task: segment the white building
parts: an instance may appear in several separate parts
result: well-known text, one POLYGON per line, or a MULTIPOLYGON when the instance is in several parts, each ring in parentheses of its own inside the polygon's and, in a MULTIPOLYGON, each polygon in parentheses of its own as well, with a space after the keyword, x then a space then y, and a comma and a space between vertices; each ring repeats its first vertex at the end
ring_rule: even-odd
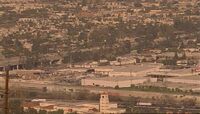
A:
POLYGON ((64 111, 64 114, 66 114, 76 112, 79 114, 84 114, 90 112, 93 114, 97 114, 99 113, 98 109, 99 111, 99 104, 97 103, 86 103, 78 102, 74 103, 70 102, 71 103, 67 102, 53 101, 44 101, 46 102, 38 101, 34 101, 30 102, 26 102, 22 104, 23 107, 25 112, 30 108, 32 108, 38 111, 39 113, 39 110, 44 110, 48 112, 57 111, 60 109, 64 111))
POLYGON ((163 71, 151 72, 146 75, 149 77, 150 77, 150 81, 152 82, 156 82, 160 81, 165 82, 167 81, 177 83, 187 83, 200 84, 198 80, 200 80, 199 75, 198 77, 199 73, 200 72, 195 72, 194 69, 178 69, 180 70, 175 70, 163 71))
POLYGON ((161 66, 163 65, 161 64, 157 64, 151 63, 153 64, 147 63, 145 64, 141 64, 131 65, 115 66, 107 66, 97 67, 94 69, 96 73, 104 74, 105 76, 105 74, 112 77, 125 76, 146 76, 147 74, 147 73, 155 71, 159 71, 161 66))
POLYGON ((24 102, 22 105, 24 109, 25 113, 28 109, 32 108, 38 111, 39 113, 39 110, 44 110, 48 112, 57 111, 60 109, 64 111, 64 114, 67 114, 75 112, 78 114, 85 114, 89 113, 94 114, 120 114, 125 112, 127 110, 119 108, 118 107, 116 103, 111 103, 109 102, 109 98, 107 93, 103 93, 102 95, 101 93, 100 101, 98 102, 87 102, 83 101, 75 102, 70 102, 54 100, 48 100, 48 101, 45 99, 35 99, 30 102, 24 102))

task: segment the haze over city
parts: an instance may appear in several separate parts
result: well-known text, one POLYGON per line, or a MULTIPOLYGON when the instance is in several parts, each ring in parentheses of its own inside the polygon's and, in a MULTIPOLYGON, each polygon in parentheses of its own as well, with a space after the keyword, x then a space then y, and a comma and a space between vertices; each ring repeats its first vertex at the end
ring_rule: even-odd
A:
POLYGON ((200 13, 200 0, 0 0, 0 114, 162 114, 196 114, 200 113, 200 13))

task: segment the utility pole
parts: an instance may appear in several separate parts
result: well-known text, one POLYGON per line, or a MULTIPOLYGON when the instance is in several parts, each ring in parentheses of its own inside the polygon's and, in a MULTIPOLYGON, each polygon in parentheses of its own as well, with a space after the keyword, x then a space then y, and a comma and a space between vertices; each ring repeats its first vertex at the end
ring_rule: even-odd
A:
POLYGON ((5 82, 5 105, 4 103, 5 107, 4 107, 5 109, 4 112, 5 110, 4 114, 9 114, 9 110, 8 101, 9 87, 9 71, 10 69, 8 65, 5 69, 6 73, 5 82))

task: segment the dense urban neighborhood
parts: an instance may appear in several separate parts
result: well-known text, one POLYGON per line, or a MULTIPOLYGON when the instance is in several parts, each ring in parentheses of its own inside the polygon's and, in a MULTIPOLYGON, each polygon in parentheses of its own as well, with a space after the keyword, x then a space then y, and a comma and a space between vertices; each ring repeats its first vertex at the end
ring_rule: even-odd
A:
POLYGON ((4 102, 5 71, 9 70, 9 114, 114 114, 125 113, 130 114, 145 113, 164 113, 171 114, 176 113, 195 114, 200 112, 200 0, 0 0, 0 114, 4 112, 4 102))

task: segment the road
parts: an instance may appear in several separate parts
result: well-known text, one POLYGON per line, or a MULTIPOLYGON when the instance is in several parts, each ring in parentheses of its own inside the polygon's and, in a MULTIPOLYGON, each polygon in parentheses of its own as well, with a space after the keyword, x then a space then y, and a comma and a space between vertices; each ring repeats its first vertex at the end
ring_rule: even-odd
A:
MULTIPOLYGON (((69 91, 70 89, 77 90, 89 90, 89 91, 94 93, 107 92, 113 95, 122 96, 130 96, 146 98, 159 97, 166 95, 173 96, 177 98, 184 98, 184 97, 191 98, 196 97, 198 102, 200 102, 200 96, 196 96, 188 95, 184 96, 179 94, 161 93, 155 92, 135 91, 125 90, 121 90, 110 88, 105 88, 84 86, 73 86, 57 84, 54 83, 49 81, 42 81, 26 80, 27 81, 23 80, 11 79, 10 82, 10 88, 11 90, 17 88, 23 87, 32 88, 42 89, 43 87, 47 87, 47 90, 50 91, 69 91)), ((0 87, 3 87, 4 85, 4 81, 2 80, 0 80, 0 87)))
MULTIPOLYGON (((122 96, 136 96, 144 97, 161 96, 165 94, 153 92, 131 91, 125 90, 119 90, 111 88, 104 88, 89 86, 74 86, 66 85, 56 84, 51 82, 45 81, 47 82, 41 81, 37 81, 29 80, 25 81, 15 80, 10 80, 10 89, 18 88, 20 87, 35 88, 42 89, 43 87, 47 87, 49 91, 65 91, 70 89, 77 90, 90 90, 88 91, 96 93, 103 92, 107 92, 122 96)), ((0 81, 1 84, 0 85, 0 87, 4 86, 2 85, 1 85, 3 82, 4 81, 0 81)))
POLYGON ((177 108, 173 107, 165 107, 151 106, 135 106, 133 107, 138 108, 151 109, 162 109, 162 111, 166 110, 167 111, 171 110, 172 112, 172 110, 181 111, 179 112, 183 111, 187 111, 192 112, 190 111, 195 112, 199 112, 200 110, 200 109, 194 108, 179 108, 175 107, 177 108))

